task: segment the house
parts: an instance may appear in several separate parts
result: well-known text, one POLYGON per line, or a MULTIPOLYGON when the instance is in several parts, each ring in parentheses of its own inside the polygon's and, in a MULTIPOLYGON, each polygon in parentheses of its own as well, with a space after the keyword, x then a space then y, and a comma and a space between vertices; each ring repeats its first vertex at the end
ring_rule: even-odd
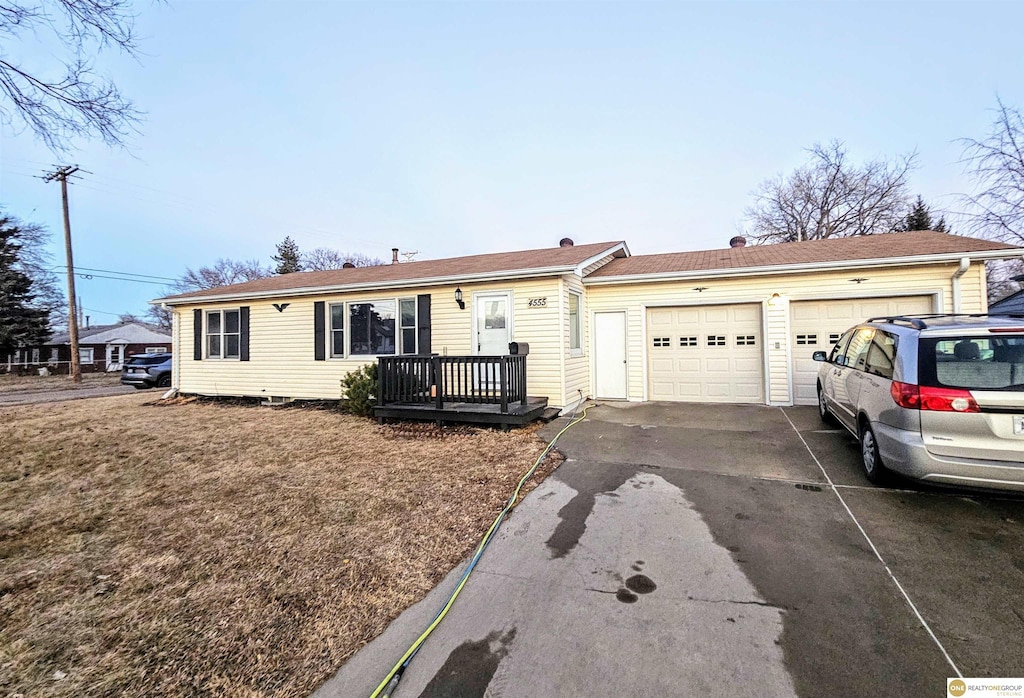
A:
MULTIPOLYGON (((114 324, 79 328, 79 355, 82 372, 120 371, 124 360, 134 354, 172 351, 171 333, 156 326, 140 322, 126 322, 114 324)), ((45 345, 19 348, 8 360, 8 370, 32 371, 37 368, 47 367, 53 372, 68 373, 71 357, 70 336, 66 330, 52 335, 45 345)))
POLYGON ((993 312, 1019 314, 1024 315, 1024 289, 1013 293, 990 305, 989 311, 993 312))
POLYGON ((376 357, 408 355, 477 356, 508 354, 510 342, 528 343, 527 384, 530 395, 545 397, 551 406, 565 409, 582 395, 601 399, 724 402, 782 405, 815 403, 816 367, 810 355, 829 347, 849 326, 872 315, 986 311, 986 281, 983 260, 1024 256, 1024 248, 930 231, 747 247, 739 237, 727 249, 632 256, 625 241, 575 245, 568 238, 555 248, 316 272, 300 272, 154 300, 173 309, 173 338, 177 356, 172 384, 184 393, 337 400, 341 376, 376 357))

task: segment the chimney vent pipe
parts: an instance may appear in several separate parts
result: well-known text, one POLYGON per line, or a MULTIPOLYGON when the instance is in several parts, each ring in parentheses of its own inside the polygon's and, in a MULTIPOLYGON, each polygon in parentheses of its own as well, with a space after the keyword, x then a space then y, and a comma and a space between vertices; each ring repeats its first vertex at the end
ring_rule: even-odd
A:
POLYGON ((559 240, 559 246, 563 248, 568 247, 574 247, 574 241, 570 238, 566 237, 559 240))
POLYGON ((395 247, 397 248, 392 248, 392 252, 393 256, 392 260, 392 264, 396 264, 399 263, 399 248, 395 247))
POLYGON ((745 236, 736 236, 730 239, 729 244, 731 248, 738 248, 745 247, 747 242, 745 236))

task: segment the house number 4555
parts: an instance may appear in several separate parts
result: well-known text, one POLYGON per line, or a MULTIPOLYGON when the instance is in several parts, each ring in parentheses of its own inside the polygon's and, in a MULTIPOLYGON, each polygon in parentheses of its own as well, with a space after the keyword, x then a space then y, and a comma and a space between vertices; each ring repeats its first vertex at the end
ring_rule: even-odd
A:
POLYGON ((534 298, 528 300, 528 307, 534 308, 539 307, 546 307, 547 302, 547 298, 545 297, 543 298, 534 298))

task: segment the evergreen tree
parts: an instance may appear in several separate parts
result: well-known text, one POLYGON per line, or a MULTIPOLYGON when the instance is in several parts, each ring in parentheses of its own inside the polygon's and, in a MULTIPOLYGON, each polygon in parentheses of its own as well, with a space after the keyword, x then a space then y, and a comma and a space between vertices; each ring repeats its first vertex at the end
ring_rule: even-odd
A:
POLYGON ((18 268, 21 249, 19 238, 21 230, 16 220, 5 216, 0 216, 0 355, 10 354, 20 345, 36 345, 44 343, 49 335, 48 321, 50 309, 38 306, 31 278, 18 268))
POLYGON ((940 232, 948 232, 944 216, 934 220, 929 207, 925 203, 919 194, 915 203, 911 209, 906 215, 897 229, 901 231, 932 230, 940 232))
POLYGON ((289 235, 284 240, 276 246, 277 250, 277 254, 271 257, 278 264, 274 272, 278 274, 286 274, 301 271, 302 267, 300 257, 300 252, 297 244, 289 235))

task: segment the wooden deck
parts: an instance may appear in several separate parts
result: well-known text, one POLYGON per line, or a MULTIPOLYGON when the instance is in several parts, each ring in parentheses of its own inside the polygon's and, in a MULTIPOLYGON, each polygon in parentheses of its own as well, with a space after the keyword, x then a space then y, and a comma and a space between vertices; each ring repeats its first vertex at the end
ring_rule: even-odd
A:
POLYGON ((438 423, 470 423, 505 425, 522 425, 541 417, 547 407, 547 398, 526 396, 526 355, 502 355, 497 356, 421 356, 383 357, 378 358, 378 392, 374 415, 379 419, 404 419, 434 421, 438 423))
POLYGON ((473 423, 480 424, 522 426, 540 418, 547 407, 547 398, 539 397, 527 397, 525 406, 519 403, 510 406, 506 412, 501 411, 500 405, 444 401, 439 409, 435 403, 428 404, 418 403, 390 403, 373 408, 377 419, 401 419, 431 421, 442 423, 473 423))

